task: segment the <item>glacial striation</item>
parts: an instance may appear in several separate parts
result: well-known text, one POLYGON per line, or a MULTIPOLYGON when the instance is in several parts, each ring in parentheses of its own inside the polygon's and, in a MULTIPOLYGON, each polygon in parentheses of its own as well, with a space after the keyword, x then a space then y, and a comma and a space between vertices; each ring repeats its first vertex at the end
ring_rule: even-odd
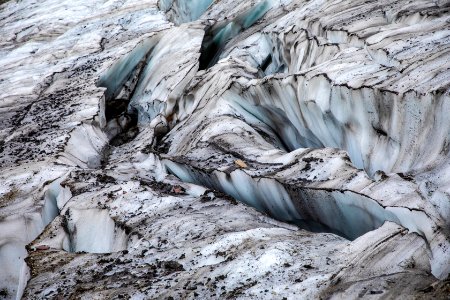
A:
POLYGON ((0 4, 0 296, 6 299, 343 299, 368 298, 447 299, 450 289, 450 1, 324 0, 209 0, 13 1, 0 4))

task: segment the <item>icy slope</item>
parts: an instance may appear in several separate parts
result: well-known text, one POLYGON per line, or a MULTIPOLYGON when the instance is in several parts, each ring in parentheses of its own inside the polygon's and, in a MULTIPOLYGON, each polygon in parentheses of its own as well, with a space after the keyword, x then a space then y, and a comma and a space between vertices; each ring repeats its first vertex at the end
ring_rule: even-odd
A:
POLYGON ((0 5, 0 270, 0 297, 20 299, 109 298, 153 299, 162 297, 183 298, 278 299, 319 298, 446 298, 450 268, 450 102, 449 3, 445 1, 324 1, 320 0, 208 1, 81 1, 25 0, 0 5))

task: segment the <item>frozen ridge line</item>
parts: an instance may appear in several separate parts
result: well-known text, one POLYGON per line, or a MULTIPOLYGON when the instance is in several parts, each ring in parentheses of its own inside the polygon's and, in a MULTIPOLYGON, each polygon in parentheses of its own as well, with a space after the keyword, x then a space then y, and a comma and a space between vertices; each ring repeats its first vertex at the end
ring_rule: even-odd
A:
POLYGON ((450 263, 450 143, 449 1, 305 1, 289 0, 243 1, 216 0, 104 1, 25 1, 0 5, 0 246, 0 296, 9 299, 123 298, 141 299, 228 298, 232 299, 303 298, 448 298, 450 263))

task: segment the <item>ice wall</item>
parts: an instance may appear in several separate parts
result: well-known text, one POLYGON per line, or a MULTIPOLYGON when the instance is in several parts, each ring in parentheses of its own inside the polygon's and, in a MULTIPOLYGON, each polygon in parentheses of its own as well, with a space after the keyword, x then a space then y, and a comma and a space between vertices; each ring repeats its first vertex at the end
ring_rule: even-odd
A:
POLYGON ((368 196, 345 188, 339 189, 322 187, 322 188, 294 183, 290 183, 288 179, 284 179, 274 171, 272 175, 249 175, 245 170, 235 170, 230 172, 214 170, 205 171, 186 162, 182 163, 166 160, 164 164, 168 172, 187 182, 195 183, 219 190, 279 220, 295 224, 302 228, 316 232, 331 232, 352 240, 380 227, 387 221, 396 223, 422 236, 430 246, 432 254, 430 258, 431 268, 434 275, 441 278, 450 271, 447 258, 450 242, 444 232, 437 233, 432 230, 434 222, 443 222, 432 217, 421 211, 410 210, 399 205, 387 206, 382 199, 372 199, 368 196))
POLYGON ((166 34, 160 40, 146 60, 130 102, 130 110, 137 110, 139 123, 148 123, 160 113, 169 118, 176 119, 174 108, 177 106, 177 100, 182 94, 184 89, 197 71, 199 51, 203 34, 202 26, 195 24, 183 25, 172 29, 166 34), (180 65, 172 63, 175 61, 180 61, 180 65), (186 43, 187 39, 191 42, 186 43))
POLYGON ((187 23, 198 19, 207 9, 214 1, 212 0, 160 0, 158 4, 161 10, 169 13, 169 19, 176 24, 187 23))
POLYGON ((216 24, 206 32, 202 45, 200 60, 200 71, 208 68, 215 64, 219 59, 222 51, 227 43, 234 37, 251 26, 261 18, 271 8, 272 2, 266 0, 257 4, 244 13, 236 17, 232 20, 216 24))
MULTIPOLYGON (((331 147, 345 149, 356 166, 365 169, 371 176, 377 171, 404 173, 415 173, 435 165, 447 156, 446 147, 449 141, 450 122, 445 116, 450 109, 450 98, 446 95, 436 95, 432 94, 420 96, 413 92, 401 95, 368 87, 356 89, 343 85, 332 84, 327 77, 317 71, 317 76, 294 76, 283 79, 274 79, 263 85, 253 85, 243 93, 244 100, 258 107, 269 107, 283 111, 287 119, 295 126, 297 134, 291 134, 287 139, 288 143, 295 143, 300 135, 300 148, 331 147), (429 143, 429 138, 435 142, 429 143)), ((263 115, 262 120, 270 119, 271 115, 263 115)))
POLYGON ((26 209, 22 213, 2 218, 0 225, 0 264, 1 268, 0 277, 0 290, 5 289, 8 295, 7 297, 20 299, 30 275, 29 270, 24 260, 28 254, 25 246, 36 238, 53 219, 58 215, 60 210, 67 202, 71 196, 70 190, 61 186, 60 183, 65 178, 60 178, 49 185, 46 190, 40 204, 40 208, 34 212, 26 209))
POLYGON ((65 212, 65 225, 67 229, 67 236, 63 243, 63 249, 70 252, 79 252, 83 251, 93 253, 108 253, 126 250, 128 238, 124 230, 117 226, 109 215, 108 210, 94 209, 81 209, 71 208, 65 212))

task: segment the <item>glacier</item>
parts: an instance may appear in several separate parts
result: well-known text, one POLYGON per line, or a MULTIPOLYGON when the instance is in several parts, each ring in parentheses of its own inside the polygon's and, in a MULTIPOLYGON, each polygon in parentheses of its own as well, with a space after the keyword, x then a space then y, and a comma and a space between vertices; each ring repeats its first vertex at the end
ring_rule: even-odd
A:
POLYGON ((160 299, 293 299, 316 298, 336 299, 377 298, 447 299, 450 286, 450 41, 448 1, 278 0, 245 1, 239 0, 133 0, 89 1, 23 0, 0 3, 0 298, 11 299, 160 299))

